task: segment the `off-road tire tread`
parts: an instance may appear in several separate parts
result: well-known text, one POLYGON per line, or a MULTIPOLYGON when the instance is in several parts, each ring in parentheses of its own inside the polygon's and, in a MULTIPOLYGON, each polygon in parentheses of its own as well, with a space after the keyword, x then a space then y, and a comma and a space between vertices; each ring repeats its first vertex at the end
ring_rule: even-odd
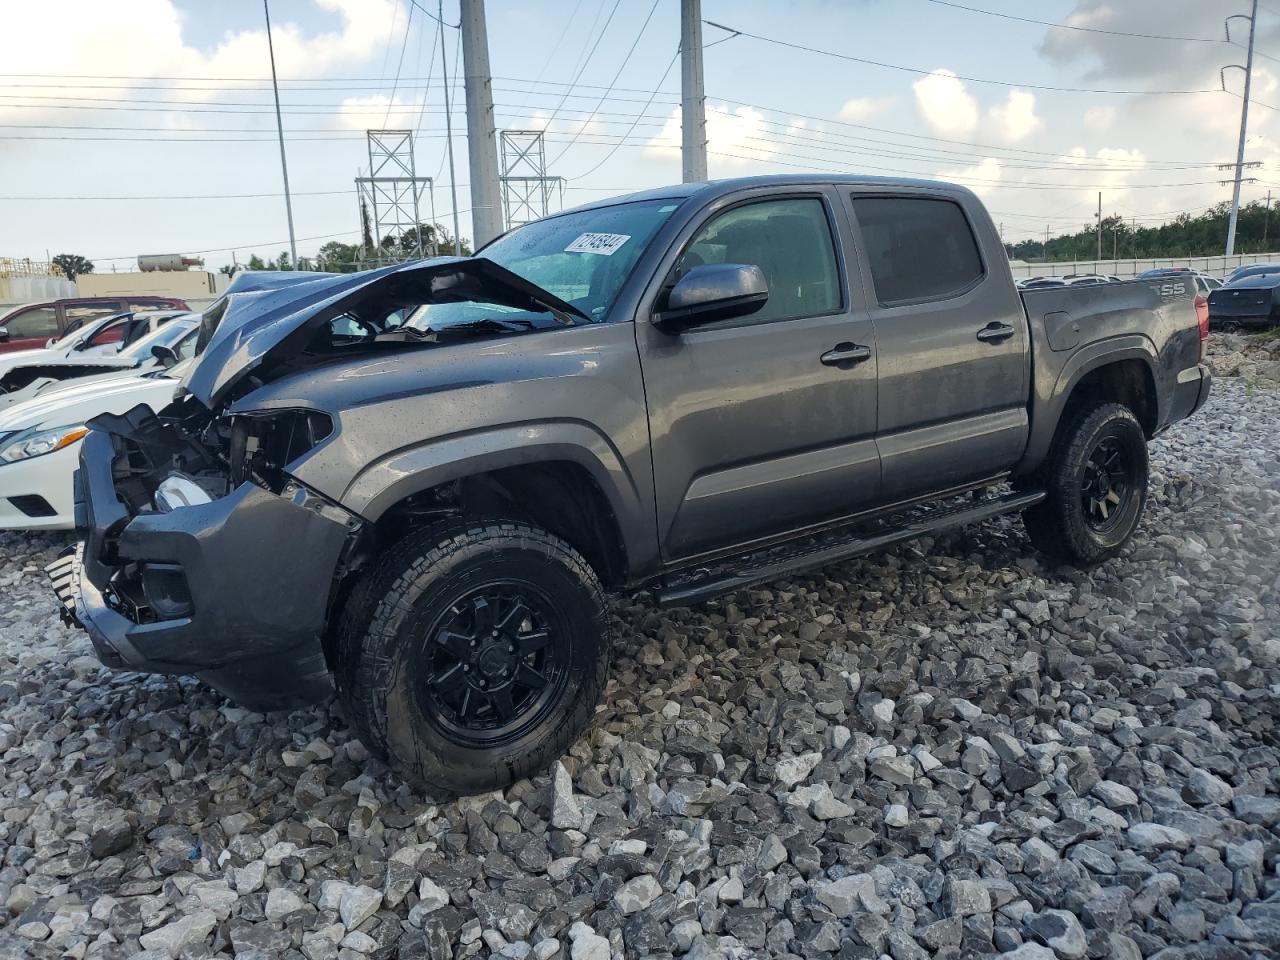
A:
POLYGON ((1148 491, 1147 452, 1142 428, 1131 408, 1119 403, 1105 402, 1078 408, 1060 428, 1037 478, 1048 494, 1045 500, 1023 512, 1024 527, 1034 547, 1052 560, 1090 567, 1113 557, 1124 548, 1141 522, 1148 491), (1113 420, 1126 423, 1136 441, 1130 453, 1140 458, 1141 468, 1140 498, 1133 526, 1121 539, 1111 543, 1103 543, 1088 529, 1079 504, 1078 471, 1096 443, 1098 433, 1113 420))
POLYGON ((335 653, 335 682, 349 722, 367 748, 404 778, 440 796, 470 793, 494 788, 547 767, 568 748, 589 724, 607 680, 612 646, 604 587, 590 564, 568 543, 540 528, 520 521, 490 518, 455 518, 428 526, 394 544, 376 560, 353 589, 344 608, 335 653), (447 769, 429 764, 407 765, 393 755, 388 743, 386 694, 396 667, 397 624, 432 580, 481 553, 509 548, 530 550, 565 568, 590 595, 595 608, 600 648, 581 685, 567 694, 575 698, 573 710, 515 763, 515 769, 447 769))

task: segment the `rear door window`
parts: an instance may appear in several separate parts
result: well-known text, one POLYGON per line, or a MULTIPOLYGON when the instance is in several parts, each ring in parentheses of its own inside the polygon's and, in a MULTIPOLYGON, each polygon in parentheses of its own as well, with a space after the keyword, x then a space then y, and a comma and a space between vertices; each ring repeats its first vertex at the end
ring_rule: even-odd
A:
POLYGON ((965 293, 981 281, 985 272, 977 243, 967 218, 958 204, 948 200, 908 197, 854 197, 852 203, 862 238, 862 248, 871 270, 877 298, 881 306, 951 298, 965 293))

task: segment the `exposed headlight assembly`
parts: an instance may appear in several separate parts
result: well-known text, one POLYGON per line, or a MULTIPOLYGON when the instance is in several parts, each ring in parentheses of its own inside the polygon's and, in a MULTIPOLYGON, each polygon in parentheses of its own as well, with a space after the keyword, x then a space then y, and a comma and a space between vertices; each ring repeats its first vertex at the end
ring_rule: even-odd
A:
POLYGON ((54 452, 81 440, 89 431, 82 423, 57 427, 25 431, 10 439, 0 451, 0 462, 8 463, 24 460, 54 452))

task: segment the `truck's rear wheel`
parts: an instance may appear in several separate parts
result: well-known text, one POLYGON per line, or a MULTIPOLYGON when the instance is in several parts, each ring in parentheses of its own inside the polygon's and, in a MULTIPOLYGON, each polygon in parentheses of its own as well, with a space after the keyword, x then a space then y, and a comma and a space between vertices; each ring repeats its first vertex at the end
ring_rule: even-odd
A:
POLYGON ((1034 547, 1052 558, 1089 566, 1114 556, 1130 540, 1141 518, 1147 496, 1148 464, 1145 434, 1131 410, 1121 404, 1106 403, 1078 409, 1062 426, 1040 475, 1048 498, 1023 513, 1024 524, 1034 547))
POLYGON ((460 519, 431 528, 394 546, 354 593, 344 623, 336 669, 339 693, 359 736, 405 778, 436 793, 467 794, 498 788, 546 767, 572 744, 590 722, 607 677, 610 647, 604 592, 593 570, 570 545, 543 530, 520 522, 460 519))

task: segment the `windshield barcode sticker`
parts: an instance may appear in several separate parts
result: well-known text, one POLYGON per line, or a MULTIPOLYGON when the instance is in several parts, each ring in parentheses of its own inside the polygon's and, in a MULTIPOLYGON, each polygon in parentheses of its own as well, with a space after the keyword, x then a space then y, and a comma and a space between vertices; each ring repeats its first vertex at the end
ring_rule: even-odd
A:
POLYGON ((611 256, 630 239, 630 235, 603 233, 583 233, 565 248, 563 252, 575 252, 611 256))

